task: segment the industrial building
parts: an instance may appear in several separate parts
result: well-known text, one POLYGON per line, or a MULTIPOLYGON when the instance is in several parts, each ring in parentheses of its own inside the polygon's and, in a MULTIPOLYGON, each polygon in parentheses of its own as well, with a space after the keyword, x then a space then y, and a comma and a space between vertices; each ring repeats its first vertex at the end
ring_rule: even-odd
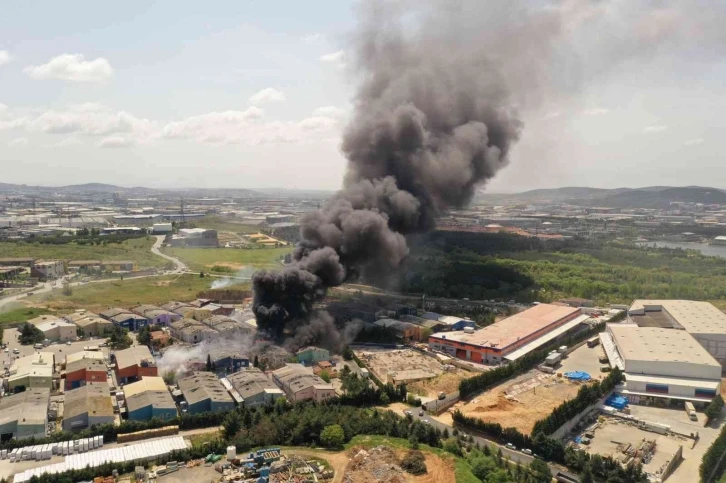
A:
POLYGON ((625 373, 624 390, 620 391, 635 403, 639 403, 642 398, 663 398, 701 402, 709 402, 720 391, 722 367, 687 331, 653 327, 640 327, 634 324, 608 324, 607 329, 600 337, 605 351, 612 367, 617 367, 625 373))
POLYGON ((63 420, 62 425, 64 430, 68 431, 75 430, 83 430, 95 425, 114 424, 114 413, 108 385, 105 381, 101 383, 89 383, 83 386, 67 391, 65 397, 63 420))
POLYGON ((14 438, 20 439, 33 437, 40 438, 46 437, 50 396, 50 388, 30 388, 17 394, 7 395, 0 399, 0 441, 4 442, 14 438))
POLYGON ((115 363, 115 370, 118 381, 123 383, 135 381, 145 377, 151 377, 158 376, 158 371, 155 360, 147 346, 134 346, 127 349, 115 352, 112 356, 112 359, 115 363))
POLYGON ((232 396, 238 404, 247 407, 270 404, 279 397, 283 397, 284 393, 273 383, 267 375, 257 368, 252 367, 248 369, 231 374, 221 380, 222 384, 227 388, 232 396))
POLYGON ((479 330, 468 328, 463 331, 456 331, 436 333, 429 337, 429 345, 432 350, 443 352, 458 358, 474 362, 499 364, 513 361, 527 353, 579 327, 588 317, 581 314, 581 310, 577 308, 547 304, 540 304, 479 330))
POLYGON ((180 229, 176 235, 172 235, 170 245, 174 247, 218 247, 219 243, 218 238, 218 234, 216 230, 205 229, 201 228, 191 228, 189 229, 180 229))
POLYGON ((108 377, 107 372, 107 367, 102 352, 96 351, 83 351, 66 357, 65 379, 65 389, 70 390, 91 383, 106 383, 108 377))
POLYGON ((330 354, 328 350, 323 348, 320 348, 312 346, 308 346, 297 351, 296 353, 296 357, 299 362, 307 365, 311 365, 321 361, 328 360, 330 359, 330 354))
POLYGON ((286 364, 286 366, 277 370, 272 373, 274 382, 284 391, 291 402, 294 402, 313 399, 317 402, 322 402, 335 395, 334 387, 319 377, 314 375, 311 369, 299 364, 286 364))
POLYGON ((141 305, 131 309, 131 311, 147 319, 149 325, 153 325, 168 326, 172 323, 182 318, 181 316, 172 312, 153 305, 141 305))
POLYGON ((53 386, 53 377, 55 365, 54 353, 50 352, 39 352, 28 356, 19 358, 14 361, 9 371, 10 376, 6 378, 7 389, 11 392, 18 392, 31 388, 46 388, 51 389, 53 386))
POLYGON ((77 338, 77 328, 74 324, 58 318, 52 318, 54 319, 45 321, 37 325, 37 327, 44 335, 45 339, 52 341, 63 342, 72 341, 77 338))
POLYGON ((631 306, 628 312, 631 321, 641 327, 655 327, 685 330, 695 339, 720 363, 722 367, 726 368, 726 314, 708 302, 681 300, 635 300, 631 306))
POLYGON ((38 260, 33 263, 31 270, 31 276, 36 277, 42 280, 55 280, 61 277, 65 274, 65 266, 62 260, 38 260))
POLYGON ((99 313, 101 317, 112 322, 114 325, 122 327, 130 331, 136 331, 147 325, 148 321, 144 316, 134 313, 129 310, 118 308, 112 308, 99 313))
POLYGON ((396 337, 400 339, 404 342, 421 341, 423 336, 423 327, 412 323, 386 318, 376 320, 373 324, 376 326, 387 328, 391 330, 395 333, 396 337))
POLYGON ((211 360, 215 367, 217 372, 224 373, 233 373, 248 368, 250 365, 250 360, 248 355, 229 349, 218 349, 210 353, 211 360))
POLYGON ((141 380, 124 386, 124 391, 128 415, 128 420, 149 420, 153 418, 166 419, 175 418, 178 414, 176 405, 172 398, 164 381, 161 377, 148 377, 144 376, 141 380))
POLYGON ((64 316, 64 319, 76 325, 82 332, 83 336, 88 337, 93 337, 100 336, 109 331, 114 324, 110 321, 102 318, 98 315, 84 310, 79 310, 71 314, 64 316))
POLYGON ((178 386, 184 397, 190 414, 213 411, 226 411, 234 408, 234 402, 232 398, 215 374, 208 372, 198 372, 179 379, 178 386))
MULTIPOLYGON (((419 316, 424 319, 438 322, 436 329, 438 331, 462 331, 466 328, 476 328, 475 322, 471 320, 453 316, 439 314, 434 312, 426 312, 419 316)), ((429 326, 426 328, 433 328, 429 326)))

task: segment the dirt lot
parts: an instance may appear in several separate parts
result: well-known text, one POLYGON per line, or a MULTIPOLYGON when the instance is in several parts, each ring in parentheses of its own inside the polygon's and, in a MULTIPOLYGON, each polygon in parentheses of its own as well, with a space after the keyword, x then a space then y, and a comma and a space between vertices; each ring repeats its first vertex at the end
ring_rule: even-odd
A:
POLYGON ((208 483, 217 480, 221 475, 215 470, 213 466, 206 467, 208 466, 201 465, 193 468, 184 468, 172 473, 158 477, 156 481, 159 483, 184 483, 191 482, 208 483))
MULTIPOLYGON (((454 406, 468 416, 477 417, 492 423, 498 423, 505 427, 513 427, 526 434, 530 433, 536 421, 540 420, 550 414, 552 410, 563 402, 572 398, 576 395, 580 385, 555 376, 546 374, 533 370, 513 380, 508 381, 494 388, 475 398, 467 404, 459 403, 454 406)), ((451 425, 451 413, 446 412, 435 418, 442 422, 451 425)))
POLYGON ((430 374, 430 379, 408 383, 407 386, 410 392, 418 394, 422 396, 437 397, 438 393, 442 391, 449 393, 458 390, 459 383, 463 378, 471 377, 473 373, 453 367, 446 371, 444 365, 434 358, 426 356, 416 351, 408 349, 400 350, 377 349, 356 350, 356 355, 367 364, 370 369, 381 381, 386 382, 388 375, 405 371, 422 370, 430 374))
POLYGON ((455 483, 454 468, 452 461, 443 459, 437 455, 424 452, 427 469, 427 474, 419 476, 414 476, 404 472, 399 465, 407 451, 403 450, 396 450, 383 446, 374 448, 367 449, 359 448, 353 448, 348 453, 350 461, 344 471, 343 483, 377 483, 381 482, 392 483, 455 483))

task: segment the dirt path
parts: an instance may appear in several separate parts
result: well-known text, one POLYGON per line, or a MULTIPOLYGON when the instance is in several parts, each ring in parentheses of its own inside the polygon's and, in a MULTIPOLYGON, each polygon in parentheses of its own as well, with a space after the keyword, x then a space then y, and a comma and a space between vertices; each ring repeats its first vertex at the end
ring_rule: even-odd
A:
POLYGON ((339 483, 343 481, 344 472, 349 461, 349 459, 345 452, 335 452, 304 450, 298 450, 297 448, 293 450, 286 450, 286 454, 292 454, 324 459, 331 465, 335 473, 332 483, 339 483))
POLYGON ((430 453, 424 452, 427 470, 427 474, 415 477, 410 476, 409 480, 413 483, 456 483, 454 465, 452 461, 443 459, 437 455, 430 453))

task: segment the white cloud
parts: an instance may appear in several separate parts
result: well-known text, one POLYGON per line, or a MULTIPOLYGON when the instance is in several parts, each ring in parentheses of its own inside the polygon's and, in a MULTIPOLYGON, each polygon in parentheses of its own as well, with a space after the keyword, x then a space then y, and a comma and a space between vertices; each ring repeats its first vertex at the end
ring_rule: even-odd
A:
POLYGON ((77 146, 83 144, 81 140, 77 137, 73 136, 69 136, 51 146, 54 147, 66 147, 77 146))
POLYGON ((8 146, 14 147, 15 146, 24 146, 28 144, 28 139, 24 137, 19 137, 11 140, 8 144, 8 146))
POLYGON ((85 61, 83 54, 63 54, 51 59, 48 63, 37 66, 28 66, 23 71, 30 77, 37 80, 50 79, 55 79, 78 82, 93 82, 102 83, 108 81, 113 75, 113 69, 108 61, 104 58, 100 57, 91 61, 85 61))
POLYGON ((93 136, 102 136, 120 133, 134 133, 141 136, 151 135, 155 128, 154 123, 147 119, 138 118, 124 111, 115 112, 107 111, 70 109, 63 111, 48 110, 26 124, 30 130, 48 133, 76 133, 93 136))
POLYGON ((0 66, 6 64, 10 63, 12 60, 12 58, 7 50, 0 50, 0 66))
POLYGON ((0 103, 0 112, 7 110, 7 105, 6 105, 2 103, 0 103))
POLYGON ((554 119, 560 116, 562 112, 558 111, 554 111, 547 114, 543 117, 543 120, 549 120, 554 119))
POLYGON ((318 116, 314 116, 302 120, 298 124, 303 130, 316 131, 322 131, 329 130, 334 128, 338 125, 338 121, 334 119, 328 117, 318 116))
POLYGON ((685 147, 686 146, 693 146, 703 144, 705 140, 702 138, 696 138, 694 139, 688 140, 683 143, 685 147))
POLYGON ((338 119, 342 118, 345 114, 345 110, 334 106, 322 106, 317 108, 313 111, 312 115, 316 117, 318 116, 327 117, 338 119))
POLYGON ((125 137, 119 136, 110 136, 102 139, 97 143, 97 147, 104 148, 120 148, 133 146, 134 144, 133 140, 125 137))
POLYGON ((663 125, 651 125, 653 126, 648 126, 642 131, 645 133, 655 133, 662 132, 666 130, 667 130, 667 126, 663 125))
POLYGON ((317 43, 323 39, 324 39, 324 35, 320 33, 313 33, 304 36, 303 41, 308 44, 313 44, 317 43))
POLYGON ((87 103, 75 104, 70 106, 71 110, 79 112, 98 112, 109 111, 110 109, 109 107, 99 103, 91 102, 85 102, 87 103))
POLYGON ((603 115, 608 113, 610 109, 604 108, 591 108, 593 109, 588 109, 583 111, 583 114, 589 116, 603 115))
POLYGON ((213 112, 191 117, 181 121, 169 122, 162 130, 163 136, 167 138, 187 138, 209 143, 217 143, 234 142, 229 140, 239 136, 256 120, 263 116, 264 111, 258 107, 252 106, 244 111, 231 110, 222 112, 213 112))
POLYGON ((320 56, 319 59, 321 62, 328 63, 340 64, 344 63, 345 59, 345 54, 343 50, 331 53, 320 56))
POLYGON ((279 102, 287 100, 284 92, 283 92, 271 87, 269 87, 259 91, 250 97, 249 100, 250 104, 255 105, 259 105, 271 102, 279 102))

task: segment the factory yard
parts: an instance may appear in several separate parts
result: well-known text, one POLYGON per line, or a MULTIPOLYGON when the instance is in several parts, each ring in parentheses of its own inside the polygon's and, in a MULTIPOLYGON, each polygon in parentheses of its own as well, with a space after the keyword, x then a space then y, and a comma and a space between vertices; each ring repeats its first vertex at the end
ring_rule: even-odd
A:
POLYGON ((470 372, 463 370, 451 365, 442 364, 437 358, 428 356, 411 349, 394 350, 365 348, 355 350, 356 356, 365 363, 374 375, 383 382, 405 383, 409 391, 422 396, 435 397, 442 391, 448 393, 457 391, 459 383, 462 379, 473 376, 470 372))
POLYGON ((566 373, 567 372, 582 371, 587 373, 594 379, 603 379, 607 374, 600 372, 600 367, 605 364, 599 362, 599 358, 605 355, 601 344, 591 348, 584 344, 571 352, 562 360, 559 366, 555 367, 556 372, 566 373))
MULTIPOLYGON (((574 398, 579 390, 580 384, 571 382, 564 378, 532 370, 514 380, 510 380, 485 392, 467 403, 461 402, 456 404, 453 409, 458 409, 468 416, 479 418, 490 423, 498 423, 504 427, 513 427, 525 434, 530 434, 535 422, 549 415, 553 409, 565 401, 574 398)), ((451 412, 446 412, 435 418, 446 424, 452 425, 451 412)))

